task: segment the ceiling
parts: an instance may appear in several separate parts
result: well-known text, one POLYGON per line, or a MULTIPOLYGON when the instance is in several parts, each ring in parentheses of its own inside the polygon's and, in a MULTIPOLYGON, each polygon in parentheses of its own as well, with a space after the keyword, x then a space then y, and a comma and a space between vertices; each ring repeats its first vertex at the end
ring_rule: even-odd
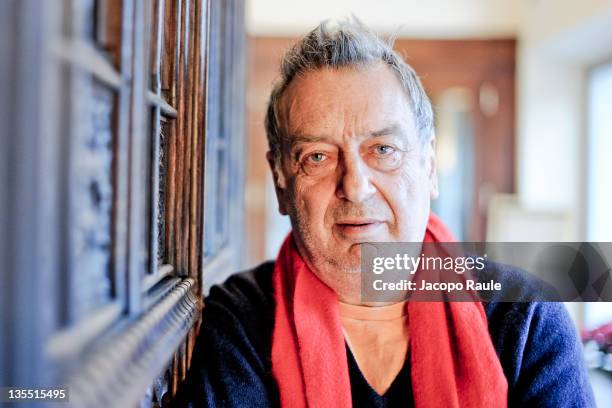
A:
POLYGON ((315 27, 320 21, 331 18, 340 19, 353 14, 380 34, 391 34, 403 37, 424 38, 506 38, 516 36, 519 20, 521 1, 514 0, 353 0, 247 0, 247 29, 250 35, 269 36, 293 36, 304 33, 315 27))

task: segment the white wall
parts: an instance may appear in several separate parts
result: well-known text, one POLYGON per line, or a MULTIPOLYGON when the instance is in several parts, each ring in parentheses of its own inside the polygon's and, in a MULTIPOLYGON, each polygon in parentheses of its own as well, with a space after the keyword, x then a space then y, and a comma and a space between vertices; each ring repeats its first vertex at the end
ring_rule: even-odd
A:
POLYGON ((511 37, 515 35, 518 21, 520 3, 514 0, 364 0, 251 0, 247 4, 247 31, 253 35, 273 35, 277 36, 303 34, 316 26, 320 21, 330 18, 342 18, 354 14, 379 33, 387 34, 391 33, 403 36, 422 38, 499 37, 511 37))
MULTIPOLYGON (((569 232, 568 236, 550 239, 578 241, 587 239, 585 211, 587 207, 586 191, 587 120, 586 116, 587 84, 586 77, 590 68, 612 57, 612 0, 523 0, 518 33, 519 45, 517 56, 517 169, 518 195, 522 206, 528 210, 565 213, 570 224, 566 228, 569 232)), ((569 303, 568 309, 579 327, 583 326, 585 313, 580 303, 569 303)))
POLYGON ((582 74, 580 70, 573 67, 567 67, 553 59, 544 58, 536 52, 521 47, 519 53, 518 82, 518 170, 518 190, 522 203, 531 210, 569 210, 574 211, 577 207, 577 193, 579 189, 578 162, 580 147, 578 140, 581 133, 581 123, 579 114, 582 110, 581 88, 582 74))
POLYGON ((573 215, 573 239, 584 239, 584 218, 582 214, 585 206, 585 168, 584 157, 586 153, 586 95, 585 80, 588 69, 594 65, 612 57, 612 0, 523 0, 518 35, 519 41, 517 78, 518 104, 517 176, 519 197, 523 205, 530 209, 564 211, 573 215))
MULTIPOLYGON (((582 31, 584 25, 599 16, 609 13, 612 5, 611 0, 521 0, 522 4, 519 18, 520 24, 520 36, 532 46, 546 43, 559 42, 568 33, 582 31)), ((589 47, 593 44, 584 44, 589 47)))
POLYGON ((589 158, 587 165, 589 180, 587 211, 588 212, 586 238, 595 241, 612 241, 612 188, 612 162, 611 158, 612 152, 612 61, 605 65, 597 67, 591 74, 588 83, 588 100, 589 110, 591 114, 588 119, 589 144, 588 148, 589 158))

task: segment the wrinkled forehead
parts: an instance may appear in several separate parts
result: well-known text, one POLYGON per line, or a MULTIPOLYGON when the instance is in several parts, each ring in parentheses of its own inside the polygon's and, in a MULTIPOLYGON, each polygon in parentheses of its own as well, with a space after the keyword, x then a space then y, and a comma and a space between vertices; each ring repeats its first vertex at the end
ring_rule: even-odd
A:
POLYGON ((416 133, 413 115, 408 97, 395 73, 384 63, 361 67, 349 67, 336 69, 324 68, 306 73, 294 79, 288 86, 279 102, 279 122, 284 139, 297 135, 307 134, 335 136, 340 137, 365 135, 392 126, 399 126, 405 134, 416 133))

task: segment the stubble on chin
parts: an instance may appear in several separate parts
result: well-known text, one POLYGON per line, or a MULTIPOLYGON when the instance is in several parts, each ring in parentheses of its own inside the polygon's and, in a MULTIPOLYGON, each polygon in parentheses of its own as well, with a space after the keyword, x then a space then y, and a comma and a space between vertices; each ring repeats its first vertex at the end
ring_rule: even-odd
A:
POLYGON ((297 244, 302 256, 312 268, 323 271, 329 271, 349 273, 360 273, 360 248, 357 246, 350 246, 336 245, 331 230, 326 240, 321 239, 313 234, 306 219, 295 211, 291 211, 290 215, 297 244))

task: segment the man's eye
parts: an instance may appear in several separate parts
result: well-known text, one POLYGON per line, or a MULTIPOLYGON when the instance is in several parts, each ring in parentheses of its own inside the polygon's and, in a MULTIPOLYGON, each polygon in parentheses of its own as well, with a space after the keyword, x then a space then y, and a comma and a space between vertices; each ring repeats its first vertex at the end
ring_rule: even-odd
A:
POLYGON ((329 171, 333 169, 336 163, 334 155, 321 152, 313 152, 304 155, 300 163, 301 170, 307 175, 312 176, 320 176, 325 174, 329 171))
POLYGON ((326 159, 326 155, 323 153, 317 152, 309 155, 308 158, 311 161, 315 163, 319 163, 325 160, 326 159))
POLYGON ((380 155, 387 155, 392 153, 396 150, 391 146, 387 145, 379 145, 375 147, 375 152, 380 155))

